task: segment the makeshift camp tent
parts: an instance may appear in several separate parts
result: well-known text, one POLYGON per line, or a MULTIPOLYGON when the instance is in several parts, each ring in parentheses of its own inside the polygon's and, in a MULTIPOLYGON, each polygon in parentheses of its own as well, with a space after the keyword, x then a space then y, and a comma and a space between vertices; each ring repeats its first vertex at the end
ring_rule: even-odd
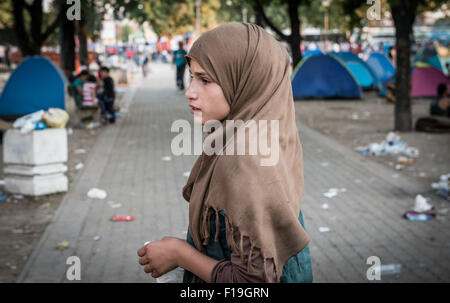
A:
POLYGON ((437 69, 433 67, 415 67, 412 76, 412 84, 411 97, 430 97, 437 96, 437 88, 440 83, 445 83, 450 86, 450 77, 446 77, 442 72, 437 69))
POLYGON ((367 64, 371 69, 377 80, 380 89, 381 89, 379 94, 383 97, 386 93, 386 88, 389 83, 395 81, 394 77, 396 72, 395 68, 389 59, 385 54, 378 52, 373 52, 366 61, 367 64))
POLYGON ((321 50, 317 49, 313 50, 309 50, 304 53, 302 57, 304 59, 305 59, 310 56, 313 55, 318 55, 323 54, 321 50))
POLYGON ((450 65, 450 56, 448 48, 440 46, 439 43, 430 44, 427 44, 418 50, 416 55, 413 61, 413 65, 420 67, 430 66, 434 67, 442 72, 448 76, 450 71, 449 71, 446 65, 450 65))
POLYGON ((33 56, 26 59, 21 63, 11 75, 0 97, 0 117, 7 118, 12 118, 38 111, 42 109, 46 110, 51 107, 65 109, 65 87, 67 80, 59 68, 47 58, 40 56, 33 56))
POLYGON ((355 54, 351 52, 332 52, 331 54, 336 57, 343 61, 348 69, 350 70, 360 86, 365 89, 368 89, 376 87, 381 88, 381 83, 377 79, 375 75, 369 66, 361 59, 355 54))
POLYGON ((367 64, 372 70, 378 81, 383 84, 384 83, 395 75, 396 70, 395 68, 387 56, 382 53, 378 52, 373 52, 369 57, 366 62, 367 64))
POLYGON ((346 68, 344 64, 339 61, 334 57, 322 54, 308 57, 302 60, 296 68, 291 76, 293 93, 295 99, 320 98, 320 99, 327 98, 361 98, 361 90, 351 72, 346 68))

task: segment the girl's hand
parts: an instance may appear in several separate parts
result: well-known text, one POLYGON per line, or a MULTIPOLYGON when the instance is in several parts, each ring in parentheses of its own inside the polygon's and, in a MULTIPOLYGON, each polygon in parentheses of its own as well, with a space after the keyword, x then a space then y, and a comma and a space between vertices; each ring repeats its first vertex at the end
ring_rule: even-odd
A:
POLYGON ((184 240, 172 237, 164 237, 162 240, 151 242, 144 246, 139 249, 137 253, 139 257, 139 264, 144 266, 144 271, 151 274, 153 278, 157 278, 166 273, 178 267, 179 249, 183 246, 187 244, 184 240))

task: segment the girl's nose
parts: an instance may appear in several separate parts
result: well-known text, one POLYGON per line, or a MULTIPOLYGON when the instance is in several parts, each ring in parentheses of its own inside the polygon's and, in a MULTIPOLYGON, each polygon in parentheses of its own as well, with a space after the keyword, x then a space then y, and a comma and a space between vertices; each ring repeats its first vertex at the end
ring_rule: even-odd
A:
POLYGON ((192 82, 191 82, 188 87, 186 91, 185 92, 185 97, 190 100, 192 99, 196 99, 197 97, 197 92, 196 94, 193 88, 192 82))

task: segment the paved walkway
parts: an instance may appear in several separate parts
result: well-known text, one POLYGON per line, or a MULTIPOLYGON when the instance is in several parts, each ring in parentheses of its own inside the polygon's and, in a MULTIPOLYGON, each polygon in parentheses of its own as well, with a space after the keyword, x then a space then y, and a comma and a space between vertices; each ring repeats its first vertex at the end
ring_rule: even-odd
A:
MULTIPOLYGON (((188 205, 181 196, 181 190, 187 179, 183 174, 190 170, 195 160, 194 156, 175 157, 171 154, 170 143, 175 134, 169 129, 175 119, 192 119, 183 95, 176 92, 173 72, 168 65, 152 64, 150 77, 129 89, 121 105, 127 111, 115 126, 109 126, 103 131, 90 154, 84 169, 80 172, 29 260, 18 280, 22 282, 66 282, 67 256, 78 256, 81 261, 81 282, 155 282, 153 278, 145 274, 137 263, 136 250, 146 241, 157 240, 164 236, 185 237, 188 223, 188 205), (107 190, 108 196, 106 200, 87 199, 86 193, 92 186, 107 190), (114 223, 108 220, 112 214, 130 214, 136 217, 135 221, 114 223), (56 243, 67 239, 72 245, 63 252, 55 249, 56 243), (123 207, 112 209, 107 200, 121 203, 123 207), (93 236, 101 236, 100 240, 94 241, 93 236), (171 161, 161 160, 170 155, 171 161)), ((404 211, 412 206, 416 194, 429 192, 429 184, 417 184, 403 177, 393 178, 392 171, 375 163, 298 122, 298 127, 304 151, 305 190, 303 200, 303 209, 306 227, 312 239, 311 252, 315 282, 366 282, 367 257, 378 256, 383 264, 402 264, 401 274, 382 276, 382 282, 415 282, 450 281, 450 221, 444 216, 425 222, 410 222, 400 217, 404 211), (322 194, 332 187, 347 189, 332 198, 327 198, 322 194), (320 232, 318 227, 328 227, 330 232, 320 232), (328 204, 328 209, 321 208, 324 203, 328 204)), ((433 203, 439 209, 449 206, 447 201, 433 197, 433 203)))

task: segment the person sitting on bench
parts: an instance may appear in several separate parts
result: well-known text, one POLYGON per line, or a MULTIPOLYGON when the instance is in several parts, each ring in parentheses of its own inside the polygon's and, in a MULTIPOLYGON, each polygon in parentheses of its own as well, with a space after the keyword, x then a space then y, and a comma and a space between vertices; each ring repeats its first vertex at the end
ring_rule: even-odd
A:
POLYGON ((88 70, 84 70, 78 74, 75 79, 71 85, 72 92, 74 96, 77 107, 78 108, 82 108, 83 106, 83 87, 89 75, 88 70))

